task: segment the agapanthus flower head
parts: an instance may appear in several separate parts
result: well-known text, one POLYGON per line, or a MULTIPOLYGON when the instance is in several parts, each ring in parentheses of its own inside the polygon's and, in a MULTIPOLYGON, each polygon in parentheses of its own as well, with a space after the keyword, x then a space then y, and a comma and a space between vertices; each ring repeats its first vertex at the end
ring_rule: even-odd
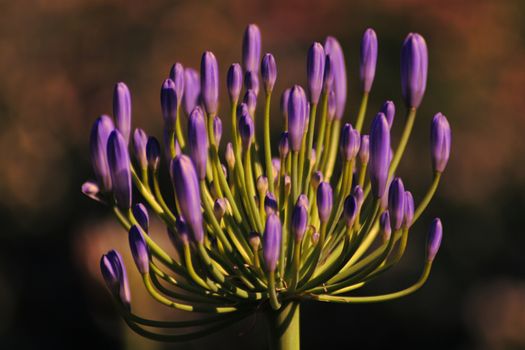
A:
POLYGON ((372 192, 375 197, 379 198, 383 196, 387 182, 388 174, 390 163, 390 129, 384 113, 380 113, 374 118, 370 133, 370 158, 368 167, 370 179, 372 187, 372 192))
POLYGON ((130 162, 128 150, 126 141, 119 131, 115 129, 111 133, 108 140, 107 149, 107 153, 109 168, 110 171, 114 197, 117 204, 120 208, 129 209, 132 203, 132 192, 130 162))
POLYGON ((431 148, 432 162, 434 171, 441 173, 443 172, 447 164, 450 155, 451 139, 451 131, 449 123, 447 119, 443 114, 437 113, 432 120, 431 129, 431 148))
POLYGON ((143 203, 138 203, 133 206, 132 211, 134 217, 137 222, 142 229, 143 231, 147 233, 149 229, 149 215, 147 209, 143 203))
POLYGON ((323 47, 320 43, 316 42, 310 46, 307 57, 307 73, 308 85, 309 99, 312 104, 317 104, 319 100, 323 86, 325 67, 325 52, 323 47))
POLYGON ((102 191, 111 191, 112 187, 111 179, 107 157, 107 145, 109 136, 115 127, 111 118, 106 115, 101 115, 95 122, 91 130, 90 139, 90 153, 92 166, 99 186, 102 191))
POLYGON ((207 50, 202 56, 201 63, 201 94, 204 107, 207 114, 214 116, 218 112, 219 84, 219 75, 217 59, 213 53, 207 50))
POLYGON ((206 177, 206 168, 208 156, 208 139, 206 129, 206 124, 203 112, 201 108, 196 106, 190 115, 188 123, 188 141, 191 158, 194 164, 198 176, 201 181, 206 177))
POLYGON ((427 261, 433 261, 440 247, 441 243, 443 230, 441 221, 439 218, 435 218, 432 223, 430 229, 427 241, 427 261))
POLYGON ((416 33, 410 33, 406 38, 402 46, 401 61, 401 75, 402 91, 406 106, 410 108, 418 108, 424 95, 426 87, 428 64, 428 56, 426 43, 423 37, 416 33))
POLYGON ((343 51, 338 41, 333 37, 330 36, 325 39, 324 49, 327 55, 330 55, 333 70, 334 82, 333 90, 335 91, 336 105, 335 118, 340 120, 343 116, 347 97, 347 85, 346 66, 343 51))
POLYGON ((163 83, 161 89, 161 107, 164 120, 164 125, 167 130, 172 131, 175 129, 175 125, 177 117, 177 111, 178 101, 181 97, 177 95, 175 84, 172 79, 166 79, 163 83))
POLYGON ((200 76, 198 71, 192 68, 185 68, 184 73, 184 84, 183 105, 186 115, 189 115, 194 108, 199 104, 200 94, 200 76))
POLYGON ((230 67, 227 74, 227 86, 230 99, 231 102, 236 104, 238 102, 240 94, 242 87, 243 80, 243 76, 241 66, 237 63, 233 63, 230 67))
POLYGON ((263 58, 261 65, 261 74, 265 92, 268 96, 273 90, 277 76, 277 68, 274 56, 270 53, 266 53, 263 58))
POLYGON ((245 71, 257 73, 259 67, 261 48, 261 35, 260 30, 258 26, 254 24, 250 24, 246 29, 244 35, 242 49, 242 55, 243 67, 245 71))
POLYGON ((177 101, 177 108, 179 108, 184 94, 185 78, 185 73, 184 68, 181 63, 176 62, 170 69, 169 77, 174 83, 177 96, 179 97, 177 101))
POLYGON ((147 169, 148 164, 146 152, 146 149, 148 138, 147 134, 142 129, 138 128, 134 130, 133 139, 133 143, 135 156, 138 162, 139 166, 143 169, 147 169))
POLYGON ((281 223, 278 216, 275 214, 271 214, 267 216, 263 238, 263 252, 265 267, 268 272, 272 272, 276 269, 278 260, 280 255, 281 239, 282 232, 281 223))
POLYGON ((115 118, 116 122, 116 127, 121 133, 124 139, 128 144, 130 135, 131 127, 131 97, 129 89, 125 83, 120 82, 115 85, 113 97, 113 114, 115 118))
POLYGON ((387 100, 383 105, 380 111, 384 114, 386 118, 390 128, 392 127, 394 121, 395 113, 395 106, 393 102, 389 100, 387 100))
POLYGON ((135 224, 130 228, 129 235, 129 242, 132 255, 138 270, 143 275, 149 273, 149 253, 148 249, 147 244, 144 237, 139 228, 135 224))
POLYGON ((374 80, 376 67, 378 46, 376 33, 373 29, 369 28, 364 32, 361 43, 360 60, 360 75, 362 86, 363 91, 367 93, 370 92, 374 80))

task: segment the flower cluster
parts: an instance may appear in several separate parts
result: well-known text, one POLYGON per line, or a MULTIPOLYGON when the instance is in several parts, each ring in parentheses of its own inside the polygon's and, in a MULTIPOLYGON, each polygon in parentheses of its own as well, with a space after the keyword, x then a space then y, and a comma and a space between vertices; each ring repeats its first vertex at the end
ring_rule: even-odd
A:
POLYGON ((188 340, 216 330, 261 308, 278 311, 290 304, 306 300, 347 303, 375 302, 398 298, 413 292, 425 283, 443 236, 441 222, 437 217, 430 228, 423 271, 418 281, 406 289, 382 295, 351 295, 398 262, 404 254, 410 229, 428 205, 436 190, 450 154, 451 130, 445 115, 437 112, 431 123, 431 157, 434 174, 432 184, 418 205, 396 172, 406 147, 426 87, 428 55, 425 40, 418 34, 410 33, 401 47, 401 87, 407 114, 399 144, 392 148, 391 130, 396 114, 394 103, 387 100, 373 119, 367 135, 363 131, 368 99, 374 81, 378 49, 376 33, 371 28, 365 31, 361 42, 360 72, 362 100, 354 125, 344 122, 347 84, 346 66, 342 48, 334 37, 327 37, 324 44, 314 43, 309 48, 306 61, 307 86, 294 85, 283 92, 280 100, 284 126, 278 145, 278 157, 272 155, 270 106, 277 76, 276 60, 270 52, 261 57, 261 36, 259 28, 252 24, 245 31, 242 48, 242 64, 231 64, 225 79, 230 102, 231 140, 221 150, 222 121, 219 115, 219 71, 216 56, 211 52, 203 53, 199 72, 175 63, 161 87, 160 98, 164 127, 163 144, 138 127, 131 135, 131 98, 129 89, 123 82, 115 85, 112 118, 104 114, 94 122, 90 140, 91 158, 96 181, 84 183, 82 190, 86 195, 108 205, 129 234, 130 249, 148 292, 159 302, 175 309, 215 315, 191 321, 168 322, 145 319, 133 313, 125 266, 119 253, 113 250, 101 258, 102 274, 125 320, 132 329, 150 338, 168 341, 188 340), (177 255, 171 256, 149 236, 149 215, 151 210, 163 220, 177 255), (185 328, 193 326, 206 327, 177 334, 156 333, 147 328, 185 328), (172 188, 159 188, 159 171, 168 168, 172 188), (256 126, 263 129, 263 140, 256 139, 256 126), (134 163, 130 158, 129 149, 133 149, 134 163))

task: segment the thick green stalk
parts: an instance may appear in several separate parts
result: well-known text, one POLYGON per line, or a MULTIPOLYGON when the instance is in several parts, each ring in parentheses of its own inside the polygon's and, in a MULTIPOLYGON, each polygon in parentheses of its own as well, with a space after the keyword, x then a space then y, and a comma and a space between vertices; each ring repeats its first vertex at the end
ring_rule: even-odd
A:
POLYGON ((283 307, 277 311, 269 309, 266 314, 270 330, 269 348, 273 350, 300 350, 300 303, 295 301, 291 301, 281 306, 283 307))

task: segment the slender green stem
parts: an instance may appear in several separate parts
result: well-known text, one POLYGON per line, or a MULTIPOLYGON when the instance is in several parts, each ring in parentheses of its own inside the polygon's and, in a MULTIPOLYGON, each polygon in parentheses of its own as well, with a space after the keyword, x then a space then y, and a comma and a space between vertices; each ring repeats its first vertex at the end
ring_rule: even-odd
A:
POLYGON ((434 195, 438 187, 441 177, 441 173, 437 172, 434 174, 434 178, 432 184, 428 190, 426 194, 420 203, 415 211, 413 221, 413 223, 417 221, 420 216, 427 207, 434 195))
POLYGON ((369 93, 365 92, 364 92, 362 97, 360 106, 357 119, 356 121, 355 128, 357 131, 361 133, 362 128, 365 118, 366 111, 368 102, 369 93))
POLYGON ((270 132, 270 112, 271 92, 266 97, 265 109, 264 116, 264 143, 265 159, 266 175, 268 179, 269 185, 269 191, 274 193, 274 181, 272 164, 270 132))
POLYGON ((408 115, 402 135, 391 162, 389 173, 389 178, 393 178, 392 177, 396 170, 402 157, 411 134, 416 116, 416 108, 409 108, 408 115))

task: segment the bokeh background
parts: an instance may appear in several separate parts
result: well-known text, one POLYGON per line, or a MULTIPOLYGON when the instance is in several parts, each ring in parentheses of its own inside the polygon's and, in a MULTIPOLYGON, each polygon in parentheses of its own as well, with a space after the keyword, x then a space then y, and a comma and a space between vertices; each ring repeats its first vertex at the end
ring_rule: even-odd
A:
MULTIPOLYGON (((2 349, 145 349, 266 348, 262 318, 256 316, 222 333, 191 343, 167 346, 139 338, 122 325, 98 276, 99 254, 115 246, 126 252, 126 234, 116 224, 108 210, 80 195, 80 184, 92 176, 88 152, 88 137, 91 124, 100 113, 111 113, 113 83, 123 80, 131 87, 133 102, 133 123, 160 137, 161 120, 158 96, 160 85, 174 61, 197 68, 203 50, 213 50, 220 62, 223 89, 227 65, 239 61, 243 28, 249 23, 258 23, 263 34, 263 52, 274 52, 278 65, 277 93, 294 83, 305 83, 306 52, 310 44, 334 34, 345 49, 350 84, 345 120, 354 121, 359 102, 358 61, 360 36, 367 27, 373 27, 379 36, 379 59, 367 122, 385 99, 393 99, 402 112, 399 71, 400 44, 408 32, 417 31, 428 40, 430 66, 427 90, 400 173, 418 200, 432 179, 429 155, 429 125, 433 113, 440 111, 447 115, 454 131, 452 156, 435 200, 413 230, 407 253, 399 266, 369 287, 370 292, 394 290, 415 281, 420 270, 427 227, 434 216, 441 216, 445 228, 443 244, 427 286, 408 298, 381 304, 357 305, 305 304, 301 313, 303 349, 334 348, 378 349, 389 348, 449 349, 525 349, 525 238, 523 214, 525 210, 525 114, 525 2, 521 0, 495 1, 412 0, 220 1, 41 0, 37 1, 0 1, 0 316, 0 344, 2 349)), ((167 317, 179 317, 148 302, 138 282, 132 293, 142 312, 167 317)), ((282 122, 276 103, 273 112, 274 140, 282 122)), ((397 141, 404 116, 400 111, 393 131, 397 141)))

